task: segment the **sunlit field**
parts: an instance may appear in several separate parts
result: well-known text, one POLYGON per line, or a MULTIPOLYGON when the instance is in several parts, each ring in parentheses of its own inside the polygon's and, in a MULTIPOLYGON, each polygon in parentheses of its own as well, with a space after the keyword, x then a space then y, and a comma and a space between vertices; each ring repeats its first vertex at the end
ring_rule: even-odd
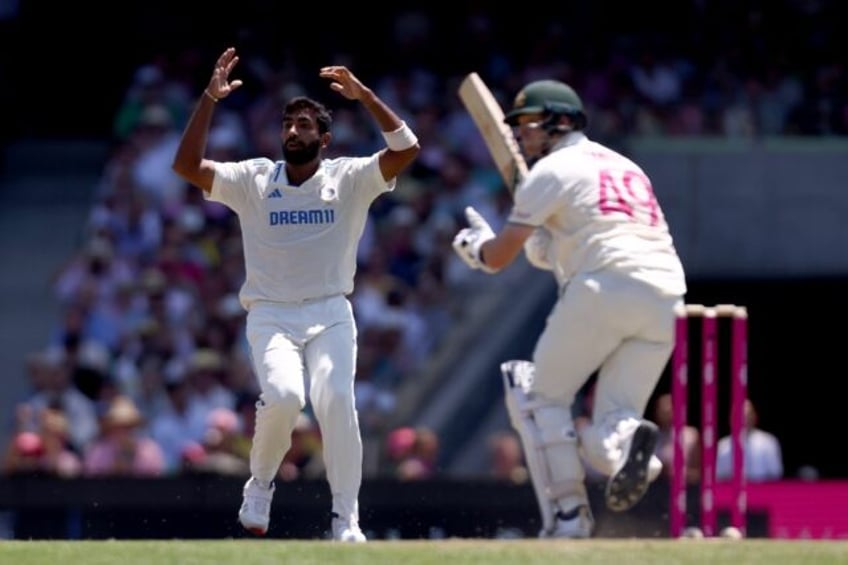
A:
POLYGON ((241 565, 278 564, 427 564, 440 565, 491 564, 550 565, 554 563, 637 565, 716 563, 749 564, 848 564, 848 541, 794 541, 702 539, 698 540, 581 540, 577 541, 521 540, 490 540, 448 539, 433 541, 375 541, 362 545, 351 545, 322 541, 252 540, 168 541, 0 541, 0 563, 17 565, 50 564, 66 565, 75 564, 107 565, 167 564, 182 565, 215 563, 241 565))

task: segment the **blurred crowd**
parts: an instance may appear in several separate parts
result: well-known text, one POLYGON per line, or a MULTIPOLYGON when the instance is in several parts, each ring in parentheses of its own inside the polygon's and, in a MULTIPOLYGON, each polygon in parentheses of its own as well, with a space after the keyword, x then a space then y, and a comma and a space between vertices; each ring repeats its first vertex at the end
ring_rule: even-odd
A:
MULTIPOLYGON (((511 205, 476 128, 454 93, 459 81, 468 70, 478 70, 505 105, 522 84, 544 76, 564 80, 580 91, 590 117, 589 136, 624 149, 627 138, 643 136, 711 136, 757 138, 765 135, 848 135, 845 63, 815 48, 833 39, 814 23, 828 14, 817 2, 787 2, 779 5, 799 18, 793 33, 806 42, 791 48, 765 29, 762 9, 735 7, 734 20, 708 3, 690 2, 682 26, 699 24, 700 36, 626 36, 576 49, 575 40, 557 20, 539 23, 532 43, 511 54, 503 21, 471 9, 460 24, 465 49, 446 61, 431 54, 437 24, 428 14, 411 11, 396 17, 388 34, 394 51, 377 73, 361 77, 408 122, 421 141, 422 156, 393 192, 376 201, 359 250, 356 289, 351 298, 359 323, 359 361, 355 386, 363 435, 381 440, 384 470, 408 479, 437 473, 439 439, 426 429, 386 429, 400 384, 416 375, 462 318, 464 301, 482 275, 466 269, 449 249, 466 205, 473 205, 498 229, 511 205)), ((152 56, 135 70, 114 117, 112 147, 97 186, 80 249, 57 274, 52 286, 62 311, 44 345, 28 359, 29 394, 18 405, 3 468, 6 473, 37 471, 66 477, 116 475, 162 476, 188 472, 245 473, 257 390, 244 337, 245 314, 236 297, 244 277, 240 228, 234 215, 173 175, 170 166, 182 128, 208 78, 215 54, 188 49, 152 56)), ((317 71, 288 60, 263 59, 260 49, 250 49, 235 72, 247 85, 216 107, 206 156, 223 162, 261 155, 280 159, 281 107, 288 98, 303 93, 323 101, 333 110, 331 156, 366 154, 381 148, 383 140, 366 113, 316 81, 317 71)), ((279 477, 285 481, 322 472, 320 434, 307 406, 279 477)), ((493 469, 500 476, 523 477, 513 436, 492 437, 493 469)), ((329 64, 348 64, 357 72, 356 58, 341 50, 329 64)))

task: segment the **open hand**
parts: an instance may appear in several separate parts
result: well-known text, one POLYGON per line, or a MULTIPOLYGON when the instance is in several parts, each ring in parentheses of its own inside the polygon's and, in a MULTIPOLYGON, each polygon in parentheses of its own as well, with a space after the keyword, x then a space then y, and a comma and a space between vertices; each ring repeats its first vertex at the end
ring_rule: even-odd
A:
POLYGON ((218 59, 214 68, 213 74, 206 91, 213 96, 218 99, 224 98, 243 84, 241 80, 237 80, 229 81, 229 76, 235 66, 239 60, 235 48, 231 47, 224 51, 218 59))
POLYGON ((351 100, 360 100, 366 88, 346 66, 328 66, 320 69, 319 76, 334 81, 330 84, 330 88, 341 94, 345 97, 351 100))

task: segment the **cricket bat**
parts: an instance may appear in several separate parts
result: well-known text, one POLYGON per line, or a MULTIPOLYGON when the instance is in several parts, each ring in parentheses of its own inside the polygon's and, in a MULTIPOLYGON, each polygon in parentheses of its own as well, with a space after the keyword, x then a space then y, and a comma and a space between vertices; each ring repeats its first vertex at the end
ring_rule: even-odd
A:
POLYGON ((510 126, 504 123, 504 112, 491 91, 476 72, 472 72, 463 79, 458 90, 459 97, 475 123, 487 146, 496 167, 511 194, 513 194, 517 185, 527 174, 528 168, 510 126))

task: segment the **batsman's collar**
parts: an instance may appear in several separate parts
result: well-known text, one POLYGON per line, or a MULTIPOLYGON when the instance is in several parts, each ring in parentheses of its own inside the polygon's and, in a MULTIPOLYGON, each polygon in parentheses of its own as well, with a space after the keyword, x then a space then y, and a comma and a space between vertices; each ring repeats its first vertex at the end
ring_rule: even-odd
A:
POLYGON ((581 131, 573 131, 565 134, 559 139, 556 142, 550 150, 553 151, 582 142, 582 141, 587 140, 587 136, 581 131))

